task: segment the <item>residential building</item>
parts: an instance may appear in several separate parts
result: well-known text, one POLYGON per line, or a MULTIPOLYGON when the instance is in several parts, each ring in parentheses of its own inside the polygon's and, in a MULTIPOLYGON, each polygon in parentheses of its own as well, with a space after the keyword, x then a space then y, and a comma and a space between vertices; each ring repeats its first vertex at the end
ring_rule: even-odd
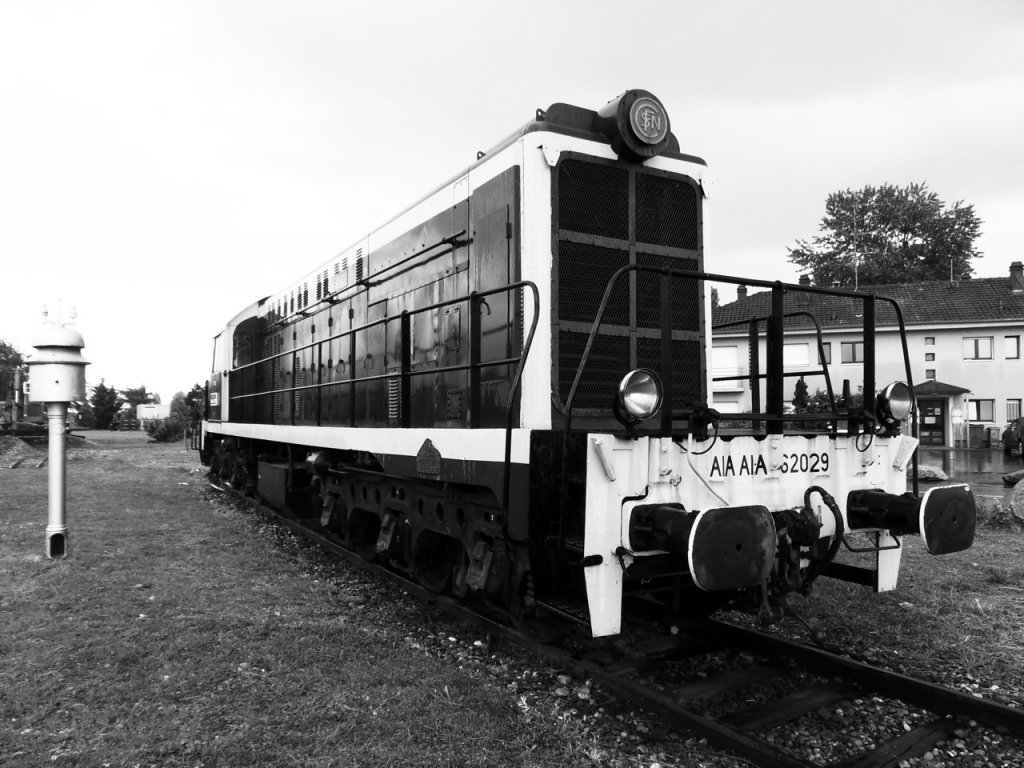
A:
MULTIPOLYGON (((1024 360, 1020 343, 1024 333, 1024 264, 1014 261, 1007 277, 859 287, 860 291, 895 300, 900 307, 906 332, 909 369, 918 403, 919 435, 924 445, 977 447, 996 443, 1004 423, 1019 416, 1024 395, 1024 360)), ((810 393, 832 386, 838 396, 845 380, 854 394, 862 382, 863 342, 862 305, 857 301, 791 290, 785 296, 786 325, 783 362, 794 383, 803 374, 810 393), (811 314, 818 320, 821 328, 820 347, 811 314)), ((751 410, 752 392, 749 381, 741 378, 750 374, 750 347, 746 321, 770 315, 770 290, 749 295, 741 285, 735 302, 715 308, 711 374, 720 379, 713 384, 713 406, 723 412, 745 412, 751 410)), ((896 313, 889 302, 882 300, 876 306, 876 387, 882 387, 891 381, 908 379, 896 313)), ((757 352, 764 361, 764 340, 762 332, 757 352)), ((805 276, 800 283, 810 285, 805 276)))

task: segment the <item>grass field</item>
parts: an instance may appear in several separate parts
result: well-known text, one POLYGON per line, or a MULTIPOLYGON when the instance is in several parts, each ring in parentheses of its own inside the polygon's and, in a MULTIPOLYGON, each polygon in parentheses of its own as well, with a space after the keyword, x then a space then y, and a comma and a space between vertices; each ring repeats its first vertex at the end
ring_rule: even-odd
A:
MULTIPOLYGON (((820 580, 811 596, 790 602, 826 634, 829 644, 847 649, 857 656, 916 676, 972 692, 981 692, 992 699, 1024 708, 1024 538, 1018 524, 999 526, 979 526, 972 549, 938 557, 929 555, 920 536, 904 537, 900 576, 896 590, 872 596, 865 588, 833 580, 820 580)), ((851 556, 843 551, 839 558, 871 566, 870 555, 851 556)))
MULTIPOLYGON (((52 562, 45 557, 46 473, 30 457, 16 470, 0 459, 0 766, 347 766, 351 765, 702 766, 738 764, 683 734, 650 733, 653 723, 604 703, 600 694, 503 651, 494 653, 471 634, 392 590, 371 585, 368 577, 300 544, 261 518, 225 503, 207 486, 196 458, 181 445, 150 444, 142 434, 95 433, 71 451, 68 466, 69 558, 52 562)), ((926 557, 912 541, 900 590, 870 599, 862 589, 826 582, 799 606, 837 643, 853 644, 872 659, 934 674, 926 653, 940 658, 949 681, 1024 705, 1020 657, 1024 623, 1023 537, 985 530, 973 551, 941 560, 926 557)))
MULTIPOLYGON (((522 666, 390 588, 368 585, 368 577, 307 548, 259 517, 228 504, 207 486, 196 457, 181 445, 151 444, 139 433, 86 433, 92 444, 70 451, 68 466, 68 559, 49 561, 45 556, 47 472, 33 467, 42 454, 28 456, 18 469, 0 469, 0 764, 6 768, 43 766, 470 766, 649 765, 659 758, 640 733, 617 721, 611 729, 599 704, 549 692, 562 685, 550 671, 522 666)), ((694 742, 683 765, 712 764, 715 753, 694 742)))

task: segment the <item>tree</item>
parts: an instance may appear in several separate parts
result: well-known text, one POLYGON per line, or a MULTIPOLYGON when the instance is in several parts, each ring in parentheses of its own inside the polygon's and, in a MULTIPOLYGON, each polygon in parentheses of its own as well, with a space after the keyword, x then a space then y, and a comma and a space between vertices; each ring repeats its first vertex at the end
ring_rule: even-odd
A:
POLYGON ((795 385, 794 396, 791 401, 796 413, 802 413, 806 411, 808 406, 808 388, 803 376, 800 376, 795 385))
POLYGON ((15 347, 4 340, 0 339, 0 366, 9 367, 14 367, 24 365, 24 359, 20 352, 15 347))
POLYGON ((173 395, 169 409, 169 413, 170 417, 178 419, 184 422, 190 420, 191 412, 185 394, 179 391, 173 395))
POLYGON ((24 358, 14 347, 0 338, 0 400, 13 400, 15 394, 13 390, 14 384, 13 380, 14 371, 20 369, 24 366, 24 358))
POLYGON ((105 382, 102 378, 100 384, 96 385, 89 400, 95 417, 95 429, 108 429, 114 417, 120 410, 125 401, 119 396, 116 389, 105 386, 105 382))
POLYGON ((831 193, 826 200, 826 211, 819 226, 821 233, 809 241, 797 240, 795 247, 789 249, 789 260, 811 274, 814 284, 825 286, 837 281, 845 287, 966 278, 973 274, 972 260, 983 256, 975 246, 982 222, 976 216, 973 205, 965 205, 960 201, 948 206, 923 183, 903 187, 887 184, 831 193))
POLYGON ((129 388, 122 391, 125 402, 133 407, 142 404, 159 403, 159 398, 151 393, 147 393, 145 385, 137 388, 129 388))
POLYGON ((96 417, 94 409, 89 401, 85 400, 77 404, 78 408, 78 422, 81 428, 86 429, 93 429, 96 425, 96 417))
POLYGON ((154 421, 146 425, 146 432, 157 442, 168 442, 181 439, 190 428, 192 417, 192 411, 185 393, 179 391, 173 395, 169 408, 169 418, 154 421))
POLYGON ((185 400, 189 408, 190 415, 198 410, 202 408, 205 400, 206 394, 205 388, 197 382, 185 396, 185 400))

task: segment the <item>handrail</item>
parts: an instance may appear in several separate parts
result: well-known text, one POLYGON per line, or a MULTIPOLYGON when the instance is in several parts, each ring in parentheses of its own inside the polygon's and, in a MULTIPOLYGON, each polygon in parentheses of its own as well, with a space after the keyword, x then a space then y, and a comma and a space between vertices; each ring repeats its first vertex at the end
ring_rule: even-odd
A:
MULTIPOLYGON (((906 382, 910 389, 914 404, 911 416, 911 437, 918 438, 919 428, 916 416, 917 408, 905 326, 902 310, 897 301, 889 296, 858 291, 818 288, 812 286, 779 284, 783 289, 865 300, 866 307, 871 305, 871 312, 865 312, 865 326, 864 337, 873 336, 874 326, 874 315, 872 302, 881 301, 891 305, 896 319, 902 352, 906 382), (872 334, 866 331, 870 327, 872 334)), ((721 414, 721 418, 732 420, 748 420, 752 418, 768 421, 838 421, 843 415, 838 411, 827 365, 823 365, 822 372, 825 377, 832 411, 811 414, 806 418, 799 414, 785 414, 780 417, 757 413, 721 414)), ((823 358, 821 325, 812 313, 802 311, 787 313, 784 317, 806 316, 815 326, 820 360, 823 358)), ((712 327, 716 330, 766 321, 765 316, 717 324, 712 327)), ((745 376, 732 376, 714 377, 712 381, 727 381, 756 378, 765 379, 768 373, 752 372, 745 376)), ((914 493, 918 494, 917 453, 913 455, 913 476, 914 493)), ((745 285, 757 285, 775 287, 775 283, 767 284, 762 281, 733 279, 728 282, 739 282, 745 285)), ((874 402, 864 403, 865 410, 874 417, 874 402)), ((801 372, 782 372, 784 377, 799 376, 801 372)), ((866 353, 863 367, 867 368, 868 361, 866 353)))
POLYGON ((506 408, 506 431, 502 505, 503 517, 503 525, 507 539, 516 543, 527 543, 512 539, 508 527, 508 515, 510 487, 512 420, 513 416, 513 405, 522 379, 522 375, 528 355, 532 345, 538 321, 540 308, 539 291, 535 283, 531 281, 521 281, 524 286, 528 286, 531 290, 534 304, 530 328, 526 338, 523 343, 523 351, 518 365, 510 386, 509 398, 506 408))
MULTIPOLYGON (((868 337, 873 341, 874 302, 883 301, 891 305, 896 315, 907 383, 913 394, 913 385, 903 314, 897 301, 887 296, 839 288, 825 288, 743 278, 711 272, 636 264, 628 264, 613 272, 607 283, 564 405, 565 420, 563 429, 567 435, 571 425, 573 404, 596 338, 604 321, 604 312, 616 284, 627 272, 640 271, 663 274, 666 279, 679 278, 771 289, 773 297, 773 314, 776 310, 781 318, 806 314, 816 326, 819 360, 823 357, 820 325, 814 315, 803 310, 781 314, 781 295, 788 291, 857 299, 864 301, 865 382, 869 382, 873 393, 873 371, 866 371, 869 361, 873 370, 873 344, 868 351, 868 337), (871 360, 866 359, 869 350, 871 360)), ((817 421, 843 418, 837 408, 835 391, 831 387, 827 366, 822 366, 833 414, 817 414, 817 421)), ((729 414, 728 419, 760 419, 774 422, 803 420, 794 418, 795 414, 777 414, 773 416, 758 414, 729 414)), ((785 332, 780 323, 770 334, 778 346, 785 332)), ((872 420, 876 418, 873 401, 864 403, 864 410, 872 420)), ((717 325, 715 329, 752 323, 750 317, 737 322, 717 325)), ((911 425, 911 436, 918 437, 918 425, 914 419, 911 425)), ((725 377, 712 380, 734 380, 738 377, 725 377)), ((777 400, 781 394, 774 391, 773 396, 777 400)), ((755 378, 767 378, 767 374, 760 374, 755 378)), ((759 321, 766 321, 771 317, 762 317, 759 321)), ((778 356, 782 350, 776 349, 774 353, 778 356)), ((913 474, 916 478, 916 463, 913 474)))
MULTIPOLYGON (((353 376, 338 381, 318 382, 256 392, 229 395, 228 399, 233 402, 247 399, 309 391, 321 392, 324 388, 396 379, 403 382, 403 405, 401 418, 405 427, 409 418, 408 395, 408 382, 414 376, 463 371, 472 371, 490 367, 516 364, 515 370, 509 384, 509 393, 505 409, 503 477, 500 501, 506 535, 508 529, 513 421, 516 399, 522 383, 524 369, 535 337, 540 311, 539 289, 533 281, 521 280, 503 286, 482 291, 473 291, 466 295, 410 310, 404 310, 401 314, 376 320, 274 355, 229 370, 229 379, 240 372, 315 348, 322 349, 322 345, 348 337, 354 339, 356 334, 390 322, 401 322, 403 361, 401 370, 357 378, 353 376), (487 360, 471 359, 468 363, 414 370, 408 365, 409 339, 411 332, 409 317, 469 301, 471 314, 479 313, 487 297, 498 294, 509 294, 522 289, 528 289, 532 297, 531 321, 519 355, 487 360)), ((470 320, 470 344, 474 344, 473 336, 480 333, 479 325, 470 320)), ((470 420, 479 417, 471 407, 470 420)), ((478 401, 471 392, 471 403, 478 401)), ((317 423, 321 417, 318 406, 317 423)))
MULTIPOLYGON (((604 321, 604 315, 614 289, 621 277, 630 272, 647 272, 663 275, 663 281, 677 276, 690 279, 768 288, 772 293, 772 315, 768 319, 768 368, 780 372, 778 381, 769 380, 768 404, 770 413, 748 414, 720 414, 719 418, 734 420, 758 419, 769 423, 768 431, 781 431, 783 422, 823 420, 833 414, 838 421, 840 413, 805 415, 782 413, 783 395, 779 387, 782 377, 782 343, 784 331, 783 295, 788 290, 821 295, 859 299, 865 303, 863 336, 865 345, 864 382, 871 385, 867 397, 874 399, 874 302, 879 299, 893 305, 898 322, 908 386, 913 389, 905 327, 901 310, 897 302, 889 297, 846 289, 786 284, 779 281, 767 281, 688 270, 630 264, 617 269, 608 280, 585 344, 568 396, 565 401, 561 463, 564 476, 568 468, 569 438, 576 394, 595 341, 604 321)), ((568 491, 564 486, 560 495, 560 535, 565 536, 565 518, 568 508, 568 491)), ((662 417, 662 431, 671 430, 673 404, 669 395, 662 407, 669 412, 662 417)), ((915 450, 913 461, 913 493, 918 494, 917 455, 915 450)), ((874 403, 864 403, 864 410, 875 420, 874 403)), ((663 352, 670 339, 666 339, 666 326, 663 322, 662 331, 663 352)), ((666 293, 662 290, 662 314, 671 311, 665 304, 666 293)), ((911 428, 916 439, 918 430, 915 418, 911 428)), ((829 399, 835 411, 835 397, 832 391, 829 399)), ((821 330, 815 321, 819 338, 819 356, 821 330)))
MULTIPOLYGON (((822 375, 825 381, 828 398, 832 409, 831 413, 838 415, 831 378, 828 368, 828 364, 824 363, 824 345, 821 325, 814 314, 805 310, 802 310, 783 314, 785 318, 806 317, 815 327, 818 358, 822 368, 803 371, 782 372, 782 377, 789 377, 811 375, 822 375)), ((751 371, 749 374, 736 376, 720 376, 711 378, 713 382, 758 379, 765 379, 769 374, 751 371)), ((759 317, 713 325, 711 329, 715 330, 763 322, 769 319, 765 317, 759 317)))
MULTIPOLYGON (((358 334, 378 326, 401 321, 403 315, 411 316, 475 300, 481 300, 489 296, 501 293, 509 293, 520 288, 532 288, 539 309, 539 292, 532 281, 519 281, 507 285, 438 302, 411 310, 403 310, 402 314, 381 318, 328 336, 288 350, 264 357, 259 360, 235 367, 228 372, 229 376, 309 350, 320 348, 325 344, 358 334)), ((357 377, 353 376, 333 382, 320 382, 252 393, 229 394, 229 401, 279 394, 286 394, 342 384, 363 383, 403 377, 401 372, 386 372, 382 374, 357 377)), ((471 363, 407 372, 411 376, 468 370, 475 366, 471 363)), ((521 359, 522 355, 513 357, 481 362, 475 367, 487 367, 514 363, 521 359)))
MULTIPOLYGON (((364 383, 399 378, 404 374, 393 371, 380 374, 355 378, 347 378, 339 380, 300 385, 281 389, 268 390, 252 393, 246 393, 228 396, 230 400, 240 400, 277 394, 283 394, 321 388, 348 385, 353 382, 364 383)), ((407 375, 412 376, 454 372, 469 369, 473 364, 460 364, 419 370, 410 370, 407 375)), ((519 362, 520 356, 485 361, 477 367, 488 367, 513 364, 519 362)), ((392 321, 400 320, 400 315, 388 319, 392 321)), ((317 343, 329 343, 325 341, 317 343)))
MULTIPOLYGON (((910 391, 912 404, 912 409, 909 417, 911 422, 911 436, 915 439, 919 438, 917 399, 915 394, 904 320, 902 310, 897 301, 890 297, 878 295, 876 298, 890 304, 895 312, 898 324, 906 375, 906 383, 910 391)), ((912 491, 915 496, 919 496, 919 470, 918 451, 914 450, 912 456, 912 491)))

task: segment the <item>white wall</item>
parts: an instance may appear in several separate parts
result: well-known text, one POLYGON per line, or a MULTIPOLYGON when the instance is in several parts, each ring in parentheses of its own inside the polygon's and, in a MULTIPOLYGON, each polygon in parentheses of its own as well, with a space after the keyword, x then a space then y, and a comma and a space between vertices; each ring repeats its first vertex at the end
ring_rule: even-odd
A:
MULTIPOLYGON (((1024 320, 995 324, 972 324, 953 327, 913 326, 906 331, 911 375, 915 386, 923 384, 931 372, 938 381, 970 390, 963 400, 954 397, 953 406, 961 405, 966 408, 965 419, 986 426, 1001 426, 1008 421, 1024 394, 1024 348, 1024 320), (966 358, 964 339, 985 339, 977 347, 984 352, 991 351, 988 359, 969 359, 976 346, 971 342, 966 358)), ((830 345, 831 359, 828 369, 836 396, 841 393, 843 379, 850 379, 851 391, 855 394, 863 379, 861 363, 842 363, 842 343, 860 341, 861 333, 853 329, 823 331, 823 341, 830 345)), ((880 389, 892 381, 907 379, 899 333, 894 329, 879 329, 876 338, 876 387, 880 389)), ((746 337, 717 334, 713 340, 712 364, 714 375, 743 375, 750 372, 746 337)), ((787 372, 817 368, 816 342, 813 335, 805 332, 791 332, 786 335, 784 361, 787 372)), ((751 397, 745 382, 720 382, 713 385, 713 407, 732 412, 749 410, 751 397)), ((805 380, 812 395, 816 389, 825 390, 824 377, 807 375, 805 380)), ((797 378, 786 378, 786 401, 791 400, 797 378)), ((957 434, 956 424, 946 423, 951 446, 957 434)), ((763 339, 759 350, 762 372, 767 358, 763 339)), ((765 397, 763 381, 761 388, 762 405, 765 397)))

